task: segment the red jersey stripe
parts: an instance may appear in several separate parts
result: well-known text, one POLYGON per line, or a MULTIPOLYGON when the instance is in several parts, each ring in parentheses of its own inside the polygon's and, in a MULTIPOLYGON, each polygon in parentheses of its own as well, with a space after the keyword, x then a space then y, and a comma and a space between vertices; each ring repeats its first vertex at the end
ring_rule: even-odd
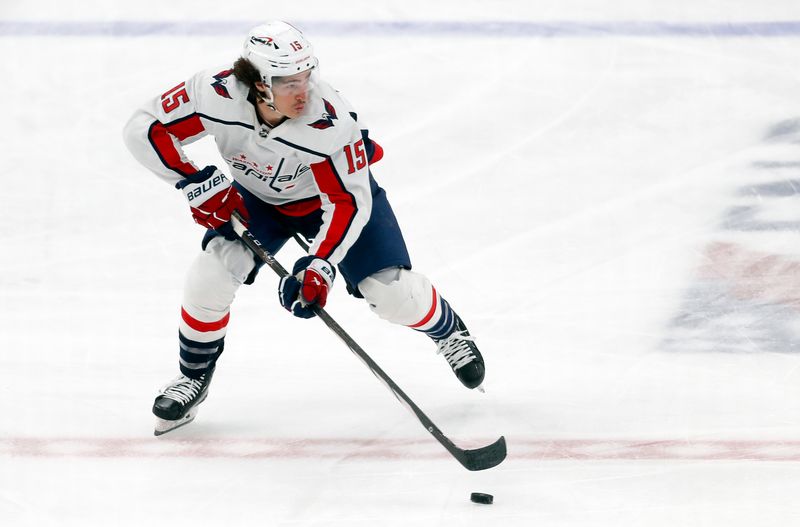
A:
POLYGON ((214 322, 203 322, 196 319, 187 313, 183 307, 181 309, 181 315, 183 320, 190 328, 200 332, 207 332, 216 331, 225 328, 229 322, 230 313, 226 314, 222 319, 214 322))
POLYGON ((275 208, 282 214, 293 217, 299 217, 304 216, 313 212, 320 208, 321 202, 319 198, 312 198, 314 199, 300 201, 283 205, 276 205, 275 208))
POLYGON ((334 204, 335 209, 326 234, 315 256, 327 259, 344 239, 355 216, 357 208, 354 196, 346 190, 330 160, 311 164, 312 173, 321 192, 327 195, 330 202, 334 204))
POLYGON ((148 137, 157 154, 167 168, 175 171, 184 176, 196 172, 196 168, 189 163, 183 162, 181 158, 181 153, 175 146, 171 138, 174 137, 181 141, 205 131, 201 119, 195 113, 188 118, 165 125, 157 121, 152 124, 148 133, 148 137))
POLYGON ((197 135, 205 130, 201 120, 197 114, 191 114, 188 118, 179 120, 165 125, 168 131, 177 138, 182 141, 190 137, 197 135))
POLYGON ((374 148, 372 157, 369 160, 369 164, 372 165, 376 163, 382 159, 384 155, 384 151, 382 147, 378 143, 373 140, 371 140, 374 148))

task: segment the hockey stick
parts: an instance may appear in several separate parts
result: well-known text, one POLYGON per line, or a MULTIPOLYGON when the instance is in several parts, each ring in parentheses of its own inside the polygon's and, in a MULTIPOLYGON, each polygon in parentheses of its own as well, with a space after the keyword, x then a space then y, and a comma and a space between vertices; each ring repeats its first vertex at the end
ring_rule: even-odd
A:
MULTIPOLYGON (((491 468, 501 463, 507 455, 505 438, 502 436, 492 444, 475 449, 462 449, 456 446, 377 364, 341 327, 324 309, 315 306, 315 312, 325 323, 371 371, 376 377, 388 387, 398 400, 411 410, 426 430, 459 462, 467 469, 471 471, 477 471, 491 468)), ((264 249, 258 240, 243 224, 239 215, 234 213, 231 223, 235 231, 242 241, 265 263, 281 278, 289 274, 285 268, 270 253, 264 249)))

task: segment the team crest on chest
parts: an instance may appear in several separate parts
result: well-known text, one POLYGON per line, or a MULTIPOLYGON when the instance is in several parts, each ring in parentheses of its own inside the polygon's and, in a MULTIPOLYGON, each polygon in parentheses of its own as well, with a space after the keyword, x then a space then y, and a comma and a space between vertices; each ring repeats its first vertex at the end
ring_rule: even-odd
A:
POLYGON ((289 190, 296 186, 299 178, 311 170, 309 166, 301 164, 287 164, 285 158, 278 159, 277 167, 270 163, 257 163, 250 159, 243 153, 231 157, 229 161, 231 168, 235 171, 244 176, 254 178, 263 182, 268 188, 277 193, 289 190))
POLYGON ((326 129, 334 126, 333 120, 337 120, 337 115, 335 109, 332 104, 323 98, 323 101, 325 109, 325 113, 323 113, 322 118, 312 123, 309 123, 308 126, 317 129, 326 129))

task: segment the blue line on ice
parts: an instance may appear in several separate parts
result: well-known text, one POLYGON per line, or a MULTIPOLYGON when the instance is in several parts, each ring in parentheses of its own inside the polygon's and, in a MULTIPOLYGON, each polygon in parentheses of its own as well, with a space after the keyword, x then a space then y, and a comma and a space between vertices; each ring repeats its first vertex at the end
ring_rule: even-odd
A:
MULTIPOLYGON (((540 21, 536 22, 486 21, 292 21, 309 33, 337 36, 397 36, 418 35, 431 37, 442 36, 553 38, 576 37, 736 37, 800 37, 800 21, 729 22, 604 21, 592 22, 570 21, 540 21)), ((196 21, 70 21, 0 20, 0 37, 28 36, 111 37, 241 35, 253 25, 252 21, 240 20, 196 21)))

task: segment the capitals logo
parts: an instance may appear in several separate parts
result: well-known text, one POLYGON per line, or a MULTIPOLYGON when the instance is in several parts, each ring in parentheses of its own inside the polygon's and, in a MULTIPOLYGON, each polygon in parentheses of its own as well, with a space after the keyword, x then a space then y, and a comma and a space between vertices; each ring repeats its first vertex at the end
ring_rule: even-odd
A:
POLYGON ((313 128, 322 130, 334 126, 333 120, 337 120, 337 115, 335 109, 332 104, 323 98, 323 101, 325 109, 322 118, 312 123, 310 123, 307 125, 313 128))
POLYGON ((214 89, 216 93, 222 97, 232 99, 225 85, 227 82, 227 78, 233 73, 233 69, 229 69, 221 72, 213 76, 215 80, 211 85, 214 89))
POLYGON ((251 36, 249 41, 253 44, 261 44, 267 46, 272 47, 277 50, 281 48, 277 45, 271 37, 267 37, 251 36))

